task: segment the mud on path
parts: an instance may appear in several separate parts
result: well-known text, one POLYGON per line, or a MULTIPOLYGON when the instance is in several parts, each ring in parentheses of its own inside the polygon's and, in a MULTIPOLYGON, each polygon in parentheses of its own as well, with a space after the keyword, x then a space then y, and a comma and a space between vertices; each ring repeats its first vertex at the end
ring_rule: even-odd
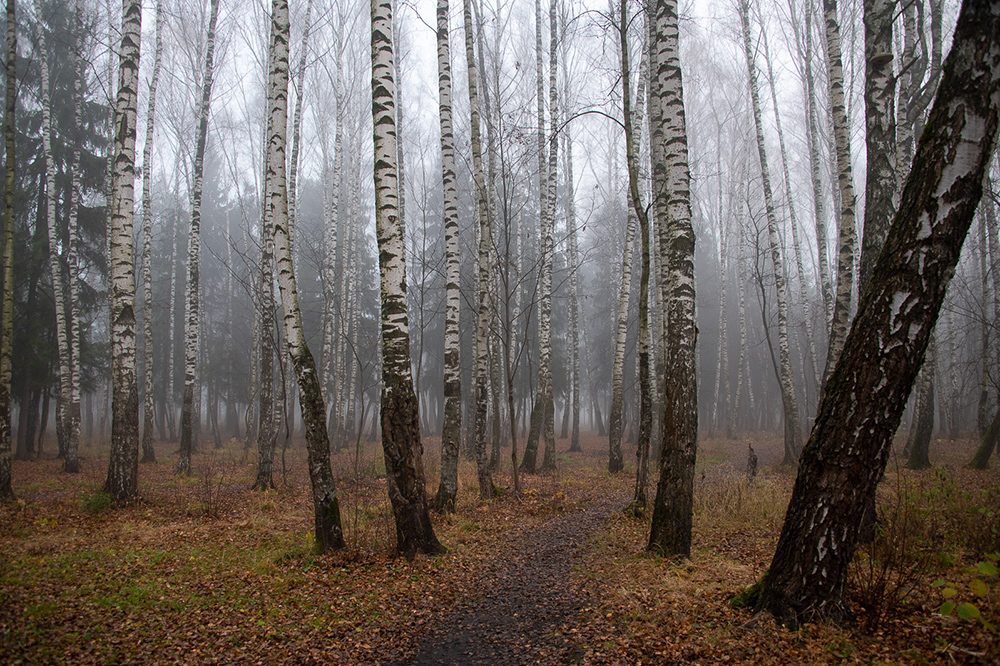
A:
POLYGON ((586 591, 578 589, 573 580, 572 569, 589 537, 605 519, 624 505, 626 496, 595 498, 581 509, 557 515, 527 530, 511 543, 497 543, 496 557, 477 578, 473 597, 443 614, 437 627, 419 641, 415 652, 394 664, 398 666, 445 664, 452 666, 546 664, 575 664, 584 660, 580 638, 585 629, 586 591))

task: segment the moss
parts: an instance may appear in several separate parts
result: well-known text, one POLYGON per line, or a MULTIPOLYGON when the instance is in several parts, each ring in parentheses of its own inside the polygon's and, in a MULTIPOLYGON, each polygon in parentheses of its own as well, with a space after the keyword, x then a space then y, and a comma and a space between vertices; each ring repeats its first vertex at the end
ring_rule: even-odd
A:
POLYGON ((749 609, 755 611, 760 609, 767 572, 765 572, 756 583, 731 599, 730 604, 735 609, 749 609))

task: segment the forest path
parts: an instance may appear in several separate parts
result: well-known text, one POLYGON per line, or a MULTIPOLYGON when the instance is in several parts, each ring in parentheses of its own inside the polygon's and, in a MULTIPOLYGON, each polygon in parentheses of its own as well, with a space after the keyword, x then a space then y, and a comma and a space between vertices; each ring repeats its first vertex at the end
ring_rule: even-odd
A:
POLYGON ((584 599, 576 590, 572 578, 572 568, 588 538, 606 518, 626 504, 627 497, 623 495, 595 498, 582 509, 560 514, 526 531, 514 543, 497 542, 495 562, 479 576, 476 586, 480 592, 444 616, 438 627, 419 642, 415 654, 400 662, 400 666, 441 664, 454 666, 544 664, 573 664, 582 661, 583 650, 576 639, 583 621, 584 599))

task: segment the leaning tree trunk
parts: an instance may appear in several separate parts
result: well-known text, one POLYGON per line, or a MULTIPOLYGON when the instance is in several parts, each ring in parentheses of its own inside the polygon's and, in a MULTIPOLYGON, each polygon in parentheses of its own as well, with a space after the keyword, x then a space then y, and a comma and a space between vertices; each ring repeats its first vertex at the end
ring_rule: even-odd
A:
POLYGON ((118 89, 115 106, 113 175, 111 189, 111 213, 109 229, 111 328, 110 334, 112 395, 112 433, 108 474, 103 490, 117 500, 126 500, 136 497, 138 490, 138 391, 136 373, 135 315, 135 274, 133 256, 133 222, 137 101, 141 24, 141 2, 137 0, 123 0, 121 40, 119 54, 118 89))
POLYGON ((761 596, 747 599, 782 619, 796 622, 819 616, 842 618, 847 614, 844 597, 848 566, 854 554, 860 520, 888 460, 893 436, 920 366, 982 191, 983 177, 995 147, 1000 117, 1000 1, 963 3, 935 104, 920 141, 898 210, 839 359, 827 383, 810 439, 804 450, 785 521, 769 571, 757 586, 761 596))
POLYGON ((185 381, 182 407, 180 455, 177 467, 178 473, 190 473, 191 454, 197 447, 198 428, 196 427, 195 398, 199 344, 200 236, 204 165, 214 70, 213 66, 216 29, 220 0, 211 0, 204 66, 202 91, 199 112, 199 120, 194 159, 192 206, 188 243, 188 267, 185 312, 185 381))
POLYGON ((13 318, 13 235, 15 220, 14 208, 15 186, 15 169, 16 51, 16 21, 15 0, 7 0, 6 7, 7 20, 6 85, 4 127, 5 145, 5 194, 3 240, 3 280, 2 303, 0 310, 0 500, 13 497, 11 481, 12 459, 11 453, 12 445, 11 410, 10 398, 11 394, 13 318))
POLYGON ((690 556, 694 483, 697 441, 697 402, 695 293, 694 270, 695 237, 692 224, 687 138, 678 38, 678 13, 676 0, 659 0, 656 4, 656 42, 649 47, 658 51, 651 87, 659 97, 663 118, 663 154, 666 159, 666 192, 656 196, 667 196, 667 218, 659 222, 667 226, 661 233, 660 260, 663 266, 666 319, 665 349, 666 369, 663 393, 662 445, 659 463, 660 473, 654 505, 648 549, 662 554, 690 556))
POLYGON ((471 0, 464 0, 463 7, 465 40, 470 106, 471 143, 473 159, 473 174, 476 192, 476 207, 479 224, 478 269, 478 283, 479 291, 477 329, 475 388, 475 455, 480 497, 484 499, 495 496, 497 491, 493 484, 487 456, 488 422, 489 341, 491 312, 490 285, 491 278, 490 261, 492 246, 492 232, 486 192, 486 184, 483 166, 480 130, 480 118, 472 21, 471 0))
POLYGON ((461 396, 461 344, 459 328, 460 314, 460 254, 456 168, 452 116, 452 96, 449 33, 449 0, 438 0, 436 26, 439 94, 439 117, 441 140, 444 235, 446 259, 446 297, 444 355, 444 414, 441 443, 441 474, 440 485, 434 500, 434 506, 439 511, 454 511, 458 485, 457 469, 462 421, 461 396))
POLYGON ((779 371, 778 375, 781 391, 784 421, 784 452, 783 465, 795 465, 801 449, 801 433, 789 344, 788 325, 788 295, 772 191, 765 147, 756 68, 754 60, 749 21, 749 0, 742 0, 741 7, 744 52, 746 58, 756 134, 756 140, 764 193, 768 232, 777 295, 778 323, 779 371))
POLYGON ((146 133, 143 154, 142 200, 143 212, 142 234, 143 238, 142 261, 142 278, 144 293, 143 324, 144 346, 144 380, 145 384, 144 407, 144 422, 142 430, 142 458, 140 462, 151 463, 156 461, 153 440, 154 417, 153 382, 154 372, 151 263, 152 257, 152 195, 151 191, 152 151, 154 137, 156 94, 162 59, 162 3, 158 0, 156 5, 155 24, 156 39, 153 71, 149 87, 146 133))
POLYGON ((374 173, 376 225, 380 272, 383 381, 381 407, 382 442, 386 466, 388 491, 395 518, 398 551, 406 554, 443 552, 444 548, 435 536, 429 517, 422 460, 422 445, 419 429, 419 410, 412 382, 406 295, 406 274, 404 230, 398 215, 398 184, 396 170, 396 148, 393 61, 392 0, 375 0, 371 6, 372 106, 374 133, 374 173))
POLYGON ((846 110, 839 26, 836 0, 823 0, 826 28, 828 80, 834 135, 840 199, 840 217, 838 225, 838 262, 836 292, 824 379, 824 383, 832 370, 841 352, 850 323, 856 240, 856 203, 851 162, 850 137, 850 128, 846 110))
POLYGON ((314 359, 305 341, 293 266, 291 242, 288 229, 289 217, 286 174, 286 153, 289 17, 287 0, 274 0, 272 6, 271 39, 268 94, 268 118, 267 155, 265 178, 265 205, 273 222, 277 278, 283 306, 285 340, 298 382, 300 404, 306 427, 306 444, 314 507, 315 544, 318 552, 342 548, 344 544, 338 500, 331 467, 324 401, 314 359))

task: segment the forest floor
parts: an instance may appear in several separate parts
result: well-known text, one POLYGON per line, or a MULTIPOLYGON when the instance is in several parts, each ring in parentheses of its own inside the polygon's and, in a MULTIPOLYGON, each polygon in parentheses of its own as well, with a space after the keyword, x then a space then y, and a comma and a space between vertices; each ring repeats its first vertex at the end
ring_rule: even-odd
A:
MULTIPOLYGON (((108 459, 98 444, 84 445, 82 474, 65 475, 59 460, 14 463, 15 502, 0 505, 0 663, 323 664, 754 664, 975 664, 1000 663, 1000 645, 992 625, 1000 623, 1000 586, 993 563, 1000 546, 1000 473, 964 470, 975 448, 971 441, 935 442, 932 471, 910 472, 893 458, 879 497, 883 531, 874 546, 861 549, 851 570, 849 598, 858 620, 850 627, 810 623, 794 631, 731 607, 728 601, 762 575, 773 552, 794 478, 780 467, 781 439, 770 435, 729 441, 703 436, 698 453, 692 558, 677 561, 644 553, 649 523, 622 512, 634 493, 634 463, 618 476, 606 474, 606 438, 583 436, 584 453, 566 453, 568 442, 560 439, 557 473, 522 477, 523 493, 512 493, 509 456, 496 479, 505 492, 496 501, 479 501, 472 462, 462 461, 457 511, 433 520, 448 554, 409 560, 393 556, 394 532, 378 445, 334 456, 347 549, 320 557, 313 553, 311 499, 302 443, 296 440, 278 463, 276 491, 253 492, 254 460, 235 439, 216 451, 205 437, 190 476, 175 476, 175 445, 157 444, 158 463, 140 466, 140 502, 114 507, 100 490, 108 459), (762 470, 752 485, 744 477, 747 444, 753 442, 762 470), (946 601, 957 606, 947 617, 939 612, 946 601)), ((426 439, 429 496, 436 489, 438 442, 426 439)))

